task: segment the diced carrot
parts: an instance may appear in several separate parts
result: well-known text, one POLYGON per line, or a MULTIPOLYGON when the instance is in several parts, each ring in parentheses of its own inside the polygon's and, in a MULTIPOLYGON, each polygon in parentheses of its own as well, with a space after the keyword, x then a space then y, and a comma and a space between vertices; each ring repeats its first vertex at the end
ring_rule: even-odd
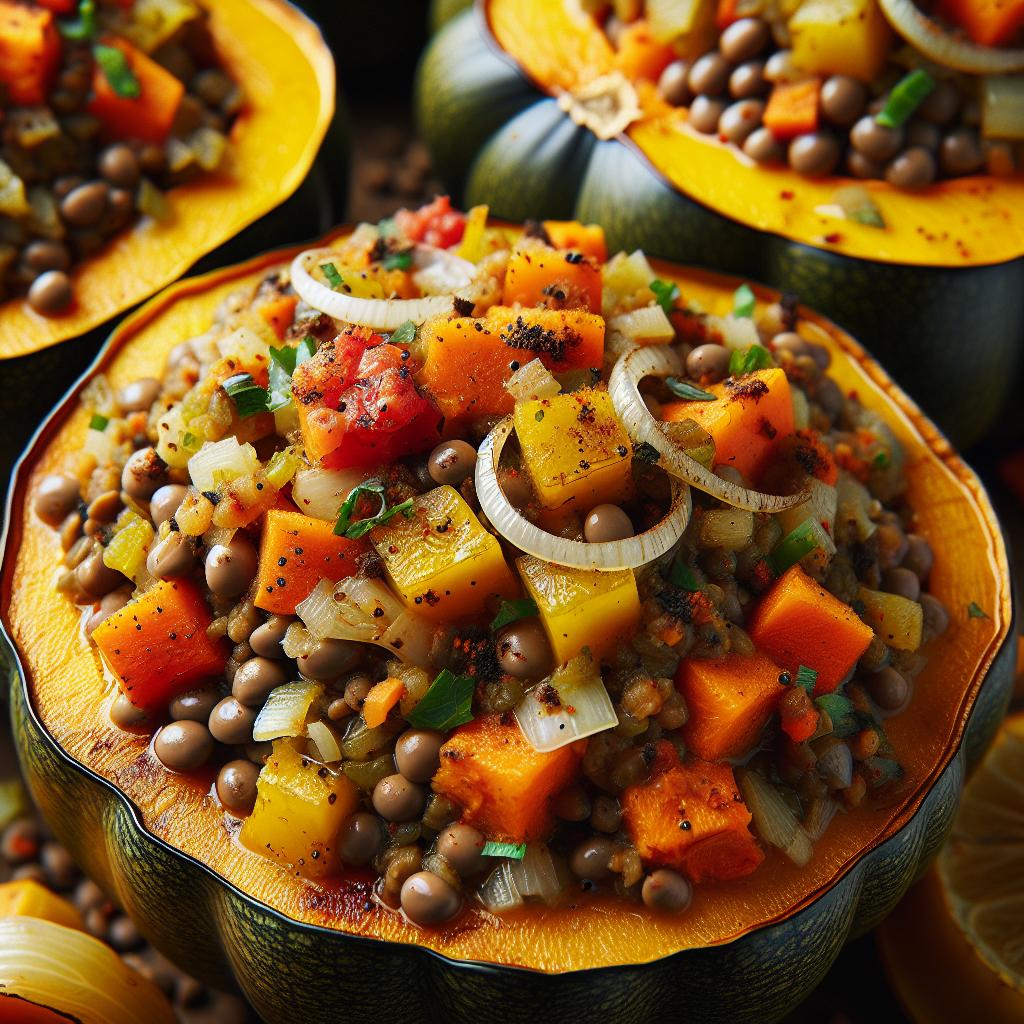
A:
POLYGON ((89 113, 101 120, 106 136, 121 139, 137 139, 145 142, 162 143, 170 133, 185 90, 184 84, 172 74, 124 39, 112 36, 102 39, 103 44, 121 50, 140 85, 140 94, 136 97, 120 96, 113 88, 99 65, 94 70, 92 85, 93 97, 88 106, 89 113))
POLYGON ((200 680, 222 674, 227 660, 227 651, 223 641, 211 639, 207 634, 212 616, 200 589, 189 580, 160 581, 102 622, 93 632, 92 639, 114 673, 122 691, 132 704, 147 711, 165 710, 170 700, 200 680))
POLYGON ((358 570, 357 558, 371 550, 368 540, 353 540, 333 535, 333 524, 298 513, 271 509, 266 513, 261 541, 254 603, 258 607, 275 614, 294 614, 296 606, 307 597, 321 579, 336 581, 355 574, 358 570))
POLYGON ((685 697, 690 717, 682 730, 688 749, 707 762, 743 757, 753 749, 785 689, 780 680, 783 671, 769 659, 759 654, 747 656, 730 654, 716 659, 686 658, 680 663, 676 676, 676 686, 685 697))
POLYGON ((663 419, 674 422, 692 418, 713 436, 716 446, 714 466, 733 466, 754 482, 773 454, 779 442, 794 432, 794 421, 790 386, 783 369, 770 368, 712 385, 706 389, 716 396, 717 401, 686 401, 666 404, 662 408, 663 419))
POLYGON ((625 790, 620 798, 626 827, 640 856, 647 865, 672 867, 685 873, 695 882, 735 879, 750 874, 763 861, 764 855, 748 828, 751 816, 739 793, 731 766, 690 760, 625 790))
POLYGON ((1024 26, 1024 0, 940 0, 937 11, 942 17, 963 28, 974 42, 991 47, 1013 45, 1024 26))
POLYGON ((618 40, 615 64, 630 81, 644 80, 657 81, 663 71, 677 57, 671 46, 656 39, 652 33, 648 21, 641 18, 626 25, 621 32, 618 40))
POLYGON ((258 308, 260 315, 275 332, 279 339, 283 339, 286 331, 293 321, 298 299, 298 295, 279 295, 261 304, 258 308))
POLYGON ((375 684, 369 691, 364 700, 362 708, 362 716, 368 728, 376 728, 385 722, 390 711, 401 699, 405 691, 405 684, 399 679, 395 677, 390 677, 375 684))
POLYGON ((599 265, 581 253, 565 252, 549 247, 536 247, 513 251, 507 264, 502 301, 507 305, 518 304, 527 307, 540 306, 555 309, 569 309, 584 308, 596 314, 601 312, 602 279, 599 265))
POLYGON ((427 390, 449 423, 464 419, 511 412, 515 402, 505 387, 515 368, 537 357, 553 372, 602 366, 604 345, 604 320, 584 310, 515 309, 496 305, 482 319, 440 317, 427 322, 420 331, 426 358, 416 380, 427 390))
POLYGON ((801 743, 811 738, 817 730, 820 720, 820 713, 812 704, 797 715, 788 714, 783 703, 780 718, 781 730, 795 743, 801 743))
POLYGON ((792 139, 799 135, 814 132, 818 127, 821 83, 818 78, 795 82, 780 82, 775 84, 764 113, 764 124, 776 138, 783 141, 792 139))
POLYGON ((602 264, 607 261, 608 256, 604 230, 600 225, 586 225, 578 221, 556 221, 548 220, 541 223, 554 249, 579 252, 602 264))
POLYGON ((9 0, 0 0, 0 83, 5 85, 9 100, 16 106, 36 106, 44 104, 49 85, 60 60, 60 40, 52 12, 9 0))
POLYGON ((854 611, 806 574, 799 565, 794 565, 773 586, 764 597, 755 612, 748 632, 756 646, 793 674, 803 665, 817 671, 815 694, 829 693, 835 690, 867 648, 874 634, 870 626, 860 620, 854 611))
POLYGON ((491 713, 458 728, 441 748, 441 766, 433 779, 433 788, 463 808, 463 820, 484 832, 489 838, 517 842, 538 840, 547 835, 553 823, 551 800, 575 778, 579 770, 580 754, 576 743, 545 753, 539 752, 527 741, 515 721, 503 724, 501 715, 491 713))

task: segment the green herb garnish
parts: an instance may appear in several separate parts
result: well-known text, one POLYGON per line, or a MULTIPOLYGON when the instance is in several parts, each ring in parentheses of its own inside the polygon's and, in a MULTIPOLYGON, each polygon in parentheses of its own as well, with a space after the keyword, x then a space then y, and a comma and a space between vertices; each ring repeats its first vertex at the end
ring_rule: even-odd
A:
POLYGON ((808 694, 812 693, 816 684, 818 676, 818 671, 801 664, 798 668, 796 677, 793 681, 793 685, 800 687, 805 690, 808 694))
POLYGON ((690 592, 696 592, 701 589, 693 570, 680 555, 673 563, 669 575, 669 583, 678 588, 690 592))
POLYGON ((64 38, 74 41, 83 41, 93 39, 97 33, 97 28, 95 4, 95 0, 81 0, 77 10, 77 20, 70 22, 57 22, 60 33, 64 38))
POLYGON ((657 463, 660 458, 660 454, 656 448, 648 442, 644 441, 634 447, 633 457, 643 463, 653 465, 657 463))
POLYGON ((518 844, 502 842, 487 841, 483 846, 482 851, 482 856, 495 857, 505 857, 513 859, 520 860, 524 857, 527 847, 525 843, 518 844))
POLYGON ((121 98, 136 99, 141 95, 141 86, 124 52, 117 48, 97 43, 93 48, 93 55, 96 62, 114 93, 121 98))
POLYGON ((455 674, 444 668, 437 676, 424 696, 416 706, 406 717, 410 724, 417 728, 445 731, 473 720, 472 705, 475 683, 472 677, 455 674))
POLYGON ((976 602, 971 601, 967 607, 967 611, 969 618, 975 619, 976 618, 989 619, 990 617, 976 602))
POLYGON ((307 335, 295 346, 285 346, 279 349, 270 346, 270 363, 268 368, 269 380, 269 398, 268 407, 271 412, 281 409, 292 403, 291 380, 297 366, 309 360, 316 353, 317 345, 315 338, 307 335))
POLYGON ((185 432, 182 437, 182 444, 185 449, 191 451, 196 451, 202 446, 197 436, 190 432, 185 432))
POLYGON ((267 390, 256 384, 250 373, 238 373, 226 379, 222 384, 223 389, 232 399, 239 417, 245 419, 255 415, 269 411, 269 404, 270 396, 267 390))
POLYGON ((502 600, 498 612, 490 624, 490 630, 494 632, 511 623, 526 618, 539 616, 539 610, 535 602, 531 598, 524 599, 502 600))
POLYGON ((342 505, 333 531, 335 535, 352 539, 359 539, 375 527, 386 523, 399 513, 410 519, 413 514, 413 502, 411 498, 389 508, 386 499, 384 482, 378 478, 372 478, 355 487, 342 505), (353 522, 351 518, 357 502, 363 496, 376 496, 380 502, 380 508, 376 515, 353 522))
POLYGON ((838 693, 829 693, 815 699, 815 703, 818 708, 826 713, 833 726, 832 734, 841 738, 852 735, 860 729, 860 719, 851 701, 843 695, 838 693))
POLYGON ((540 422, 544 419, 544 415, 545 415, 543 410, 538 410, 535 414, 535 421, 540 422))
POLYGON ((737 288, 733 296, 733 312, 736 317, 751 318, 755 312, 756 306, 756 297, 748 284, 744 283, 737 288))
POLYGON ((399 326, 391 335, 390 342, 396 345, 407 345, 413 342, 416 335, 416 326, 413 321, 409 320, 399 326))
POLYGON ((675 396, 685 400, 706 401, 718 400, 716 396, 689 383, 673 377, 669 377, 664 380, 666 386, 675 396))
POLYGON ((935 88, 936 82, 928 72, 919 68, 911 71, 893 87, 884 107, 874 118, 877 124, 890 128, 897 128, 903 125, 935 88))
POLYGON ((335 290, 343 284, 343 279, 333 263, 328 262, 321 265, 320 268, 332 290, 335 290))
POLYGON ((768 368, 774 365, 771 353, 763 346, 759 344, 753 344, 742 350, 733 350, 730 355, 729 372, 733 376, 741 376, 752 373, 758 370, 768 368))
POLYGON ((781 575, 819 546, 815 519, 807 519, 796 527, 779 542, 769 555, 769 563, 776 575, 781 575))
POLYGON ((654 293, 657 302, 663 309, 667 315, 673 313, 677 301, 680 297, 680 291, 678 285, 673 282, 666 282, 655 278, 649 285, 650 290, 654 293))
POLYGON ((886 468, 890 463, 890 457, 888 451, 882 450, 877 453, 872 460, 873 465, 880 468, 886 468))
POLYGON ((89 423, 89 429, 100 431, 104 431, 109 423, 109 418, 97 413, 91 416, 89 423))
POLYGON ((383 260, 383 265, 386 270, 408 270, 412 265, 412 253, 409 249, 401 252, 389 253, 383 260))

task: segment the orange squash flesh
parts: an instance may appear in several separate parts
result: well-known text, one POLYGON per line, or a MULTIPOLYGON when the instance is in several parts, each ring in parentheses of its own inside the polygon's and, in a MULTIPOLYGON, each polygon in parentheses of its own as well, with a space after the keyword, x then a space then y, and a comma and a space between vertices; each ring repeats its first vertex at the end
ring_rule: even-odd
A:
MULTIPOLYGON (((1024 256, 1024 174, 996 182, 984 175, 942 180, 921 191, 900 190, 883 181, 864 182, 887 227, 883 230, 830 214, 836 191, 853 180, 834 176, 810 179, 786 168, 767 168, 737 157, 734 147, 687 127, 687 110, 649 103, 646 115, 629 126, 625 133, 660 173, 682 193, 731 220, 757 230, 844 255, 888 263, 936 267, 988 266, 1024 256)), ((616 55, 600 27, 575 4, 553 3, 548 0, 486 0, 484 8, 490 31, 499 45, 542 90, 556 96, 561 89, 570 91, 616 68, 616 55)), ((973 0, 961 0, 960 7, 973 6, 973 0)))
POLYGON ((597 265, 577 252, 562 252, 548 247, 515 251, 508 261, 503 292, 503 302, 507 305, 521 305, 527 307, 544 306, 552 308, 585 308, 594 313, 601 313, 602 273, 597 265))
POLYGON ((600 225, 584 224, 577 221, 549 221, 542 221, 542 226, 552 245, 555 249, 580 252, 601 264, 607 261, 608 254, 604 231, 600 225))
MULTIPOLYGON (((42 433, 37 453, 16 489, 0 592, 0 613, 21 655, 35 710, 62 749, 125 792, 148 831, 206 865, 242 891, 296 920, 392 941, 416 943, 455 958, 515 965, 551 972, 653 960, 680 949, 724 943, 799 910, 854 867, 860 853, 878 846, 913 817, 930 785, 951 761, 983 677, 1010 631, 1011 607, 1006 556, 995 517, 981 484, 913 405, 853 340, 818 315, 803 311, 806 336, 830 349, 836 381, 885 418, 907 451, 908 500, 919 512, 918 528, 937 552, 929 589, 953 611, 953 627, 927 649, 929 664, 919 678, 911 713, 888 720, 885 727, 907 773, 898 792, 882 807, 871 800, 843 815, 817 844, 811 863, 799 869, 771 850, 758 875, 732 882, 709 883, 685 916, 628 914, 611 898, 571 909, 536 906, 500 922, 471 910, 464 926, 449 930, 419 930, 392 914, 364 914, 344 901, 309 898, 309 886, 235 843, 223 829, 223 816, 202 786, 184 777, 167 775, 148 751, 148 739, 119 731, 109 721, 108 702, 116 690, 104 674, 99 654, 78 637, 80 612, 53 589, 52 569, 60 557, 58 538, 30 510, 40 480, 76 455, 88 423, 87 413, 72 403, 42 433), (991 618, 968 619, 965 606, 974 599, 991 618), (584 955, 578 938, 582 933, 591 938, 584 955)), ((294 256, 295 250, 178 284, 124 321, 99 367, 116 389, 142 376, 160 376, 169 348, 206 330, 219 303, 241 286, 254 286, 275 265, 294 256)), ((686 296, 719 316, 730 311, 737 280, 654 262, 659 278, 678 281, 686 296)), ((778 293, 755 287, 759 303, 777 301, 778 293)))
POLYGON ((228 168, 168 192, 169 218, 158 222, 146 220, 117 236, 101 254, 76 266, 72 274, 76 300, 68 312, 56 317, 40 317, 21 297, 0 303, 0 360, 38 351, 91 330, 180 277, 195 262, 289 197, 306 177, 334 112, 335 72, 333 60, 316 26, 285 0, 218 0, 208 5, 210 34, 223 66, 245 91, 246 104, 230 134, 232 156, 228 168))
POLYGON ((11 100, 15 105, 34 106, 44 103, 47 90, 60 58, 60 40, 52 12, 28 7, 10 0, 1 0, 0 5, 0 84, 4 85, 11 100))

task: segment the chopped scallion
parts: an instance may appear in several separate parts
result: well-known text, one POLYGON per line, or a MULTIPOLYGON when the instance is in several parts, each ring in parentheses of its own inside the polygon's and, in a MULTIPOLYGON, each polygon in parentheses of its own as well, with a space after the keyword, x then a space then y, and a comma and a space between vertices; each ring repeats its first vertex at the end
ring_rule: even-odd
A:
POLYGON ((104 431, 109 423, 109 418, 97 413, 91 416, 89 424, 89 429, 100 431, 104 431))
POLYGON ((756 298, 752 290, 748 284, 744 283, 737 288, 733 296, 733 312, 735 316, 740 317, 749 318, 753 316, 756 308, 756 298))
POLYGON ((666 386, 673 394, 681 399, 699 401, 713 401, 718 400, 716 396, 689 383, 669 376, 665 381, 666 386))
POLYGON ((114 93, 120 98, 137 99, 141 94, 141 86, 124 52, 116 47, 100 44, 96 44, 93 48, 94 59, 114 93))
POLYGON ((861 723, 861 717, 850 700, 840 693, 831 693, 822 695, 815 699, 816 706, 827 714, 832 724, 832 735, 842 738, 852 735, 859 730, 861 723))
POLYGON ((904 124, 935 88, 936 82, 926 70, 917 68, 905 75, 892 89, 884 107, 875 117, 876 123, 888 128, 899 128, 904 124))
POLYGON ((446 731, 473 720, 472 705, 475 683, 472 677, 455 674, 444 668, 434 680, 426 693, 416 706, 406 717, 410 724, 417 728, 446 731))
POLYGON ((397 269, 402 270, 408 270, 412 265, 412 252, 408 250, 388 254, 383 261, 384 269, 391 270, 397 269))
POLYGON ((77 12, 78 16, 76 20, 71 22, 58 22, 59 31, 64 38, 75 41, 83 41, 95 38, 97 31, 95 0, 81 0, 77 12))
POLYGON ((801 523, 782 539, 770 553, 769 560, 772 568, 777 575, 781 575, 819 546, 816 521, 812 518, 801 523))
POLYGON ((802 688, 809 694, 813 692, 818 676, 818 671, 801 664, 798 668, 796 677, 793 681, 794 685, 802 688))
POLYGON ((518 860, 522 860, 526 853, 527 847, 527 843, 516 844, 512 843, 488 841, 484 844, 481 852, 483 856, 494 857, 504 857, 518 860))
POLYGON ((321 265, 320 268, 332 290, 335 290, 343 284, 343 279, 333 263, 328 262, 321 265))

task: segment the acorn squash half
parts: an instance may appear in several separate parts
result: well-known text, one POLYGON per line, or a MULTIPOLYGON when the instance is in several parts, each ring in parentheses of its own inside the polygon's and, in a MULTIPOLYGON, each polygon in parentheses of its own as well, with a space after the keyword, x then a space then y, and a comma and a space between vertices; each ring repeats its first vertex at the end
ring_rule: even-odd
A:
MULTIPOLYGON (((211 780, 169 775, 153 760, 147 738, 120 732, 107 718, 114 687, 82 633, 78 612, 52 586, 60 543, 31 510, 35 488, 79 442, 87 423, 76 396, 101 371, 117 386, 142 375, 160 374, 170 347, 203 331, 221 299, 294 254, 281 252, 172 286, 118 326, 89 372, 40 429, 18 468, 11 493, 0 589, 0 618, 9 643, 13 726, 28 785, 57 836, 98 882, 122 902, 152 942, 185 969, 217 984, 235 980, 267 1021, 377 1022, 385 1011, 399 1019, 475 1022, 497 1013, 509 1024, 589 1021, 597 1013, 616 1024, 678 1018, 681 1005, 694 1020, 739 1022, 777 1019, 817 985, 849 935, 873 926, 895 904, 941 843, 954 812, 963 775, 990 740, 1008 701, 1013 669, 1011 589, 1002 537, 982 485, 939 433, 858 344, 824 318, 806 311, 808 326, 830 350, 837 380, 884 416, 906 449, 911 501, 936 554, 931 588, 952 612, 953 627, 936 642, 910 712, 892 720, 887 728, 907 771, 904 783, 883 802, 867 802, 835 823, 803 870, 773 854, 756 876, 704 889, 687 916, 663 917, 611 900, 574 909, 531 908, 500 920, 473 909, 445 930, 419 930, 372 902, 368 875, 354 875, 326 886, 310 885, 240 845, 209 794, 211 780), (973 600, 986 616, 968 615, 973 600)), ((678 281, 685 295, 715 312, 727 308, 738 280, 659 263, 658 276, 678 281)), ((778 294, 758 287, 758 299, 773 302, 778 294)))
POLYGON ((743 275, 795 292, 858 336, 960 447, 974 443, 995 422, 1024 364, 1024 175, 1003 179, 978 176, 939 182, 918 194, 900 191, 884 182, 865 183, 888 225, 881 229, 823 213, 846 178, 807 179, 787 169, 764 169, 737 155, 733 148, 685 127, 686 112, 655 101, 640 104, 648 112, 615 136, 603 139, 576 123, 586 86, 611 69, 613 52, 603 32, 575 0, 477 0, 474 9, 452 16, 461 3, 435 3, 435 22, 448 21, 427 49, 418 74, 417 107, 420 128, 444 180, 466 204, 486 202, 496 214, 518 220, 538 215, 603 223, 612 244, 743 275))

